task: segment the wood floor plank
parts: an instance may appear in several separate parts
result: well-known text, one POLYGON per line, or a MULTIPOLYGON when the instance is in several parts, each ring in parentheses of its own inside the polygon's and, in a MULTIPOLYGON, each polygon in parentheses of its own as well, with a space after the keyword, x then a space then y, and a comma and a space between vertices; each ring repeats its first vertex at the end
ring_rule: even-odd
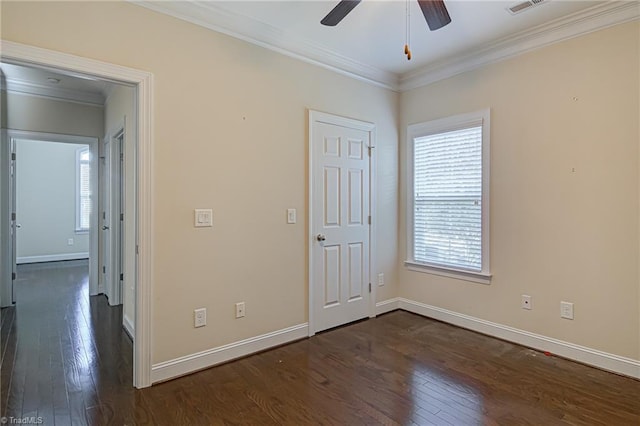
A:
POLYGON ((45 425, 392 425, 640 425, 640 381, 613 374, 402 311, 398 311, 331 330, 306 339, 142 390, 132 388, 132 342, 122 329, 122 306, 111 307, 104 296, 88 297, 88 266, 81 262, 63 262, 46 265, 32 265, 20 273, 17 307, 4 308, 0 314, 1 326, 0 408, 2 416, 42 415, 45 425))

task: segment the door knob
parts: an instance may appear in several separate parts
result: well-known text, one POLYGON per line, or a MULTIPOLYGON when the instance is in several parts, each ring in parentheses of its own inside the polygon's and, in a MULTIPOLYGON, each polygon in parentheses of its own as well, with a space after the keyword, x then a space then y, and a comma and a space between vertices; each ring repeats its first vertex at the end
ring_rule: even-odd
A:
POLYGON ((102 230, 107 230, 110 228, 108 226, 104 225, 102 226, 102 230))
POLYGON ((326 240, 326 238, 324 234, 318 234, 316 237, 317 241, 322 242, 326 240))

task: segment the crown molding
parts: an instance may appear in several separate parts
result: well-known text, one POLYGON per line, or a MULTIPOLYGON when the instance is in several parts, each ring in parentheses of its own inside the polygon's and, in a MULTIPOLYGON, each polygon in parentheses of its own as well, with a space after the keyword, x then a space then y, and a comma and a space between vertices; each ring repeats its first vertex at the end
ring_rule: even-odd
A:
POLYGON ((103 107, 106 98, 101 94, 88 92, 77 90, 73 90, 36 84, 15 79, 6 79, 2 84, 2 89, 10 93, 16 93, 20 94, 40 97, 60 101, 64 101, 103 107))
POLYGON ((161 2, 150 0, 129 0, 133 4, 222 33, 277 52, 377 86, 400 92, 410 90, 528 52, 543 47, 619 24, 640 19, 640 3, 633 1, 611 1, 512 35, 498 40, 483 47, 429 64, 416 70, 401 74, 392 73, 355 61, 308 40, 304 40, 276 27, 227 10, 212 2, 183 1, 177 2, 161 2))
POLYGON ((290 57, 325 68, 344 75, 381 87, 393 90, 398 90, 398 75, 356 61, 352 59, 334 52, 320 45, 268 24, 225 9, 214 2, 203 2, 191 1, 169 2, 146 0, 129 0, 133 4, 222 33, 277 52, 290 57))
POLYGON ((400 76, 399 91, 405 91, 413 89, 519 55, 536 49, 623 23, 639 19, 640 15, 640 3, 633 1, 620 2, 616 1, 592 7, 588 9, 550 22, 499 40, 480 50, 476 50, 437 62, 400 76))

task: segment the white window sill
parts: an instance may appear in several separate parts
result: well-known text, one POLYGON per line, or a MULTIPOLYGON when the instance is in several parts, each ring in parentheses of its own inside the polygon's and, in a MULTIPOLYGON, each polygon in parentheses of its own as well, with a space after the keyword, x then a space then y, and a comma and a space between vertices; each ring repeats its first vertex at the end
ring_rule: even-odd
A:
POLYGON ((75 232, 75 234, 88 234, 89 232, 89 230, 87 229, 76 229, 75 232))
POLYGON ((408 260, 404 262, 406 268, 412 271, 436 275, 484 284, 490 284, 492 275, 488 273, 480 272, 475 272, 455 269, 443 268, 417 262, 408 260))

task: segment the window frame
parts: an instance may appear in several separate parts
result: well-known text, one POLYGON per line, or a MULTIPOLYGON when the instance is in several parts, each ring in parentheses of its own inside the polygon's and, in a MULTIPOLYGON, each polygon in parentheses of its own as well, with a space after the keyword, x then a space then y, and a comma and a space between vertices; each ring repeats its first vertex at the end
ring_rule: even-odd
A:
POLYGON ((406 203, 407 259, 404 263, 409 270, 486 284, 490 283, 491 279, 490 266, 490 108, 481 110, 409 125, 407 126, 406 143, 406 160, 407 168, 406 203), (416 138, 477 126, 482 125, 482 163, 481 228, 482 239, 481 246, 481 271, 475 271, 455 268, 444 265, 427 263, 415 260, 414 253, 414 142, 416 138))
MULTIPOLYGON (((91 153, 90 146, 86 145, 76 149, 76 160, 75 164, 76 168, 76 191, 75 202, 76 206, 75 219, 75 234, 87 234, 90 230, 90 225, 87 227, 82 227, 82 200, 81 181, 82 177, 81 170, 81 166, 86 163, 89 167, 89 179, 91 179, 91 153), (89 160, 82 160, 82 156, 85 152, 89 154, 89 160)), ((89 213, 89 223, 91 220, 91 213, 89 213)), ((89 182, 89 186, 91 189, 91 182, 89 182)), ((91 193, 89 196, 91 200, 91 193)))

